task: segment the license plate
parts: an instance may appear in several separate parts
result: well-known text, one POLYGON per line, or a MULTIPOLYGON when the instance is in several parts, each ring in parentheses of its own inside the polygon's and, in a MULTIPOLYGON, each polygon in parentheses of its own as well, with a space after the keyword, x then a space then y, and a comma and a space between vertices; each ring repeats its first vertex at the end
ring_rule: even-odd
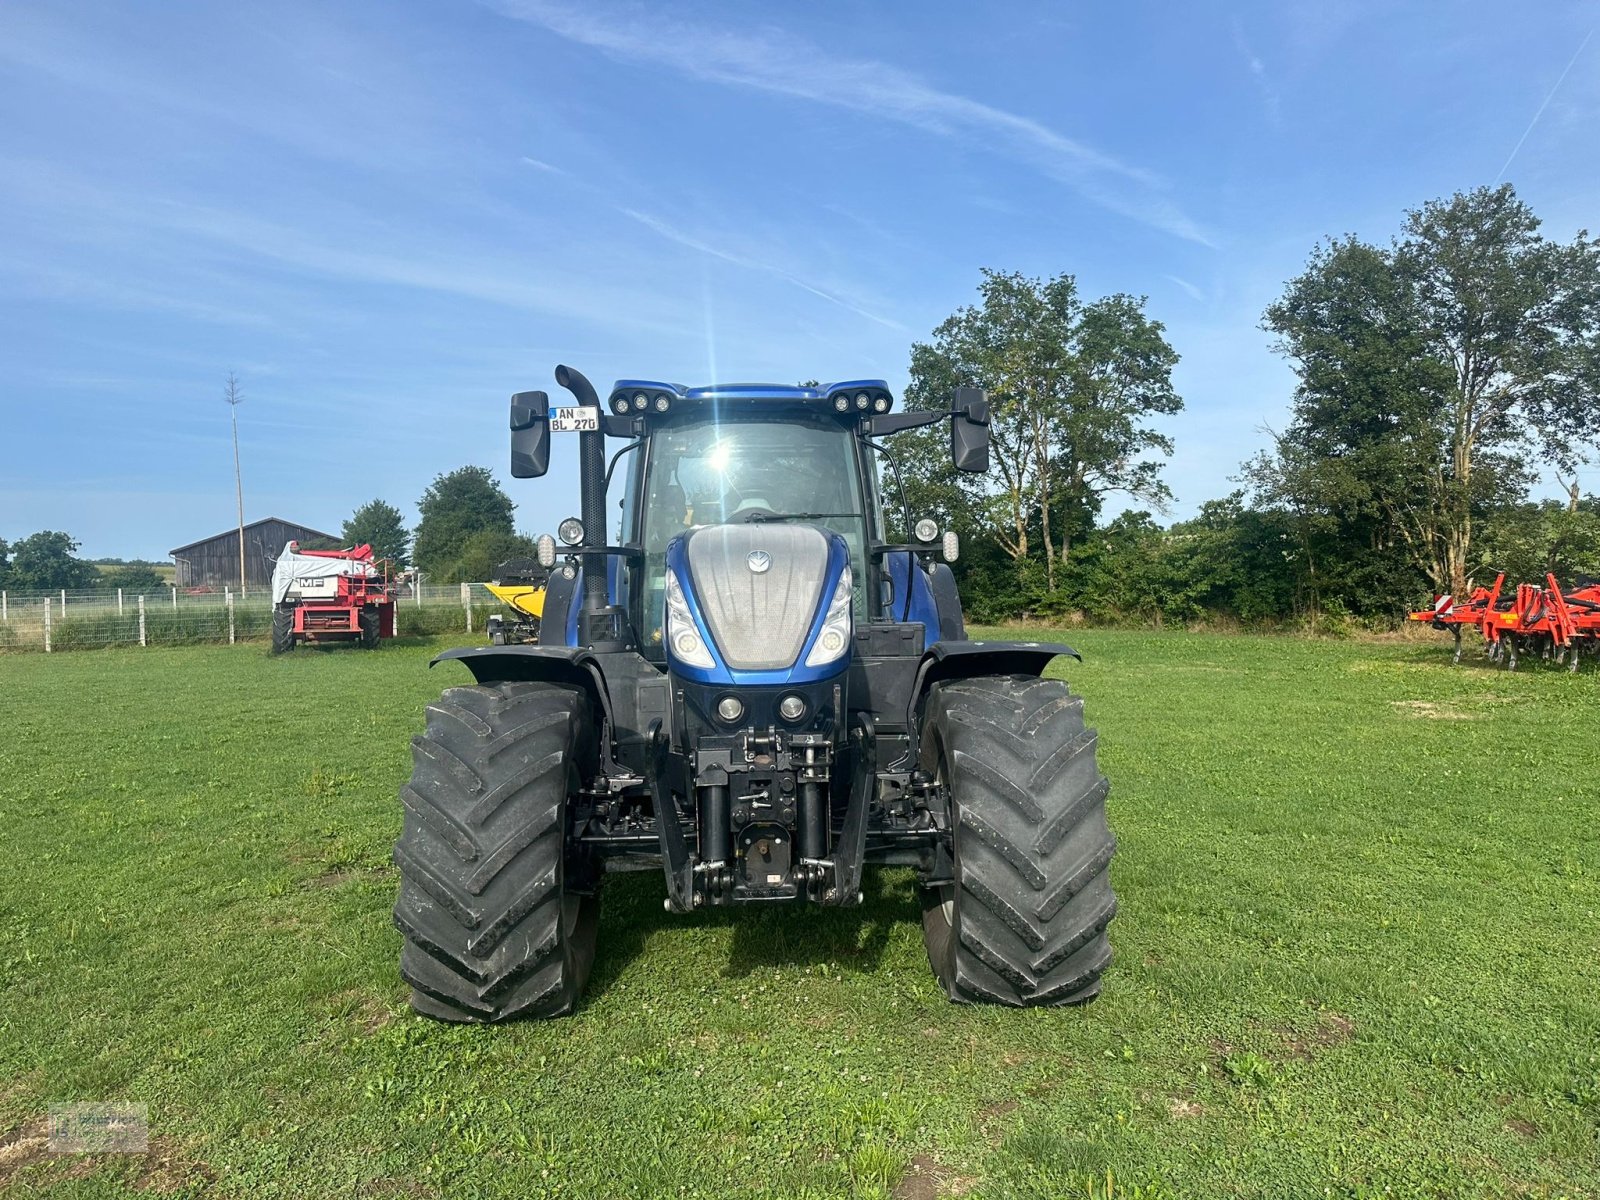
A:
POLYGON ((589 432, 598 431, 600 427, 600 412, 597 406, 578 406, 576 407, 553 407, 550 411, 550 429, 554 432, 589 432))

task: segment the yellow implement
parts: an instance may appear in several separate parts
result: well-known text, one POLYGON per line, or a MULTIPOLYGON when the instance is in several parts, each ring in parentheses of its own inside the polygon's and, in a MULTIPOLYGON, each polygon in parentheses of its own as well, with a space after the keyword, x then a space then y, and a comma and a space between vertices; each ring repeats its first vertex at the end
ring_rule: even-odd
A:
POLYGON ((495 596, 510 607, 527 616, 538 618, 542 617, 546 589, 544 585, 510 584, 487 583, 483 585, 495 596))

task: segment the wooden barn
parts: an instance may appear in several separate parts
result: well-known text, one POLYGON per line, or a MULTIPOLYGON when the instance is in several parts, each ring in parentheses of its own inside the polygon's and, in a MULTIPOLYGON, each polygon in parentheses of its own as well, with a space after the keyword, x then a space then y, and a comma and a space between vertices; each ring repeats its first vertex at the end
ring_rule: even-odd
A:
MULTIPOLYGON (((240 589, 239 529, 235 528, 173 549, 170 554, 176 564, 175 585, 181 589, 206 588, 219 591, 225 588, 240 589)), ((266 589, 270 583, 276 559, 287 542, 293 540, 306 545, 338 544, 338 536, 275 517, 270 517, 244 525, 246 590, 266 589)))

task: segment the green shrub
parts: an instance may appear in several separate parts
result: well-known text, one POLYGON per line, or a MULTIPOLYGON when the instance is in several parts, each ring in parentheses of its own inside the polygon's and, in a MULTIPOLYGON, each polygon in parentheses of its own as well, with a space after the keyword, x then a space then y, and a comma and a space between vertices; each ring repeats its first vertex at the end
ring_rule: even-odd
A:
POLYGON ((51 645, 53 650, 74 650, 137 642, 137 612, 109 612, 66 618, 53 623, 51 631, 51 645))
MULTIPOLYGON (((402 636, 429 636, 466 630, 465 610, 457 604, 426 604, 419 606, 401 603, 397 607, 396 632, 402 636)), ((481 631, 487 610, 474 608, 474 625, 481 631)))

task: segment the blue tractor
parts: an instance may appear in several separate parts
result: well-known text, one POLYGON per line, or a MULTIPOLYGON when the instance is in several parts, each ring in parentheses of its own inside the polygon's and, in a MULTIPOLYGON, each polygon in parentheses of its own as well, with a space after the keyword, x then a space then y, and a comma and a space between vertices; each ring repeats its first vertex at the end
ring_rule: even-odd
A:
POLYGON ((868 863, 915 868, 921 887, 925 941, 934 975, 951 1000, 1026 1006, 1081 1004, 1099 994, 1115 903, 1108 872, 1115 845, 1104 814, 1107 788, 1078 696, 1042 672, 1066 645, 968 640, 953 574, 958 539, 905 513, 907 543, 890 543, 877 464, 887 436, 948 420, 953 466, 968 473, 988 470, 990 409, 981 389, 957 388, 948 411, 895 413, 889 388, 877 379, 810 387, 619 382, 604 403, 580 372, 559 366, 555 378, 575 403, 552 407, 544 391, 512 398, 512 475, 544 475, 553 431, 577 434, 582 517, 561 522, 562 559, 552 538, 540 538, 540 559, 550 571, 540 643, 447 651, 476 681, 444 691, 413 744, 414 772, 401 792, 405 823, 394 853, 402 880, 394 918, 404 938, 400 966, 418 1012, 452 1022, 566 1015, 579 1000, 594 956, 602 880, 612 870, 661 869, 669 912, 745 904, 859 905, 868 863), (623 472, 617 542, 606 540, 608 484, 623 472), (607 437, 625 441, 607 463, 607 437))

